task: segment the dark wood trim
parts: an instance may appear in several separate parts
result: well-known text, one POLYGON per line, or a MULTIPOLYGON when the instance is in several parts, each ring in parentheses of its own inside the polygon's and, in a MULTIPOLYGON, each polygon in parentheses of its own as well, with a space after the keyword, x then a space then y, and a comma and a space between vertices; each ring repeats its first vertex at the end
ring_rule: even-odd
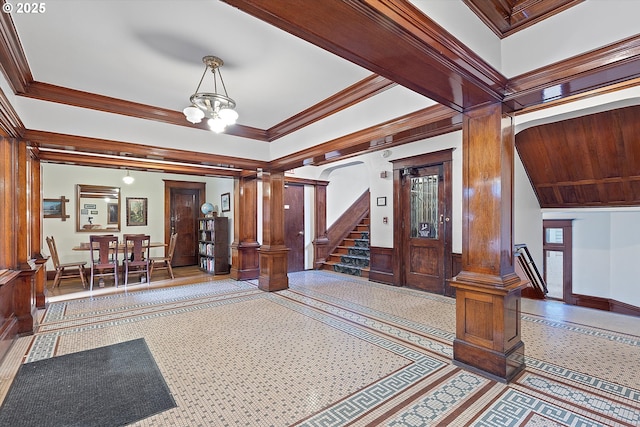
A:
POLYGON ((543 246, 543 263, 544 279, 546 283, 546 259, 545 250, 563 251, 563 301, 568 304, 577 306, 574 292, 573 294, 572 275, 572 219, 555 220, 551 219, 543 220, 542 238, 543 246), (563 228, 563 244, 552 244, 546 243, 546 228, 563 228))
POLYGON ((378 94, 396 85, 397 84, 383 77, 374 74, 366 78, 303 111, 272 127, 266 131, 269 141, 275 140, 309 125, 378 94))
POLYGON ((586 295, 576 294, 570 294, 573 301, 573 305, 601 310, 605 311, 609 311, 610 307, 609 303, 609 299, 600 297, 586 295))
POLYGON ((410 3, 385 0, 371 0, 365 3, 354 0, 339 2, 275 2, 264 0, 224 0, 243 11, 339 56, 460 112, 471 106, 500 101, 507 79, 472 51, 410 3), (359 37, 353 37, 353 28, 359 28, 359 37), (393 60, 389 60, 388 52, 394 52, 393 60), (375 40, 376 49, 371 48, 371 40, 375 40))
POLYGON ((640 77, 640 35, 636 35, 620 41, 555 63, 514 77, 509 80, 503 103, 514 111, 551 102, 558 98, 562 99, 581 94, 589 96, 590 91, 631 80, 640 77), (557 89, 553 91, 547 90, 553 87, 557 89))
POLYGON ((609 302, 609 311, 627 315, 638 316, 640 317, 640 307, 632 305, 616 300, 610 299, 609 302))
POLYGON ((585 0, 546 0, 526 1, 506 2, 502 0, 462 0, 498 37, 504 38, 563 11, 584 1, 585 0))
POLYGON ((31 145, 36 147, 70 151, 80 151, 84 153, 118 156, 117 160, 105 158, 101 161, 106 165, 119 166, 126 156, 133 160, 137 159, 146 166, 152 162, 144 162, 145 159, 190 163, 196 165, 201 164, 225 168, 256 170, 267 166, 267 162, 249 159, 190 151, 164 148, 118 141, 49 132, 32 130, 26 130, 23 137, 29 141, 31 145))
POLYGON ((298 185, 305 185, 316 186, 318 185, 323 186, 327 186, 330 182, 325 180, 320 180, 305 178, 289 176, 285 176, 285 184, 298 185))
MULTIPOLYGON (((91 93, 40 82, 32 82, 27 88, 27 92, 18 94, 26 97, 89 109, 162 122, 174 125, 200 129, 210 132, 210 130, 205 122, 194 124, 187 121, 182 112, 170 110, 162 108, 91 93)), ((224 134, 247 138, 259 141, 267 141, 266 131, 237 124, 225 129, 224 134)))
POLYGON ((371 246, 370 249, 370 261, 369 280, 386 284, 394 285, 393 274, 393 264, 394 248, 377 247, 371 246))
POLYGON ((270 162, 270 167, 279 170, 287 170, 306 165, 321 165, 366 153, 381 150, 462 129, 462 115, 448 108, 436 105, 418 111, 378 125, 296 152, 270 162))
POLYGON ((24 52, 12 19, 11 14, 3 13, 0 17, 0 65, 9 85, 15 94, 23 94, 28 90, 28 86, 33 82, 33 77, 30 70, 27 58, 24 52))
POLYGON ((45 151, 40 150, 38 154, 39 159, 43 162, 73 164, 80 166, 107 167, 114 168, 125 168, 128 170, 135 170, 160 172, 165 173, 174 173, 187 175, 206 176, 235 177, 240 175, 240 170, 236 170, 219 168, 209 168, 205 166, 184 164, 147 162, 139 159, 129 158, 111 158, 82 153, 68 152, 63 152, 65 153, 45 151))

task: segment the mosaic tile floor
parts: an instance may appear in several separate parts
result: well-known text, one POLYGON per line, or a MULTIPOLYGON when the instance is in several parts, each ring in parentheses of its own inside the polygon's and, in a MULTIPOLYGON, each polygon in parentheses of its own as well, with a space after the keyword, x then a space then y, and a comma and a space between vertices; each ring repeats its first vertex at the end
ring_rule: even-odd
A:
MULTIPOLYGON (((273 294, 258 290, 255 282, 218 280, 171 288, 153 289, 50 304, 41 314, 41 325, 35 336, 20 338, 0 366, 0 397, 4 397, 18 364, 144 337, 179 407, 138 422, 136 426, 527 426, 640 426, 640 336, 613 331, 607 323, 601 328, 565 319, 541 317, 523 301, 522 335, 525 347, 527 369, 508 386, 451 365, 455 320, 454 300, 417 291, 378 284, 362 279, 329 272, 318 271, 289 274, 290 288, 273 294)), ((626 318, 630 331, 640 331, 640 318, 626 318)))

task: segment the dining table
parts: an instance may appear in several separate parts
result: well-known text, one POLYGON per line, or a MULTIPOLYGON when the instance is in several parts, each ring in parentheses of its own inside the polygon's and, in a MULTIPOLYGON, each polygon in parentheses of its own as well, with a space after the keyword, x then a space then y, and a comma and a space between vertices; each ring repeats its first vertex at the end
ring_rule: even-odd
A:
MULTIPOLYGON (((78 251, 89 251, 90 249, 90 244, 89 242, 86 242, 82 243, 78 246, 74 246, 71 250, 78 251)), ((150 242, 150 248, 154 248, 167 246, 167 244, 163 242, 150 242)), ((120 252, 124 252, 125 247, 124 243, 119 243, 118 246, 118 251, 120 252)))
MULTIPOLYGON (((78 246, 74 246, 71 250, 78 251, 90 251, 90 242, 83 242, 78 246)), ((149 246, 152 248, 164 247, 168 245, 163 242, 150 242, 149 246)), ((124 253, 125 247, 125 243, 118 243, 118 252, 124 253)), ((100 288, 104 287, 104 279, 100 277, 98 285, 100 288)), ((140 275, 141 283, 144 276, 140 275)))

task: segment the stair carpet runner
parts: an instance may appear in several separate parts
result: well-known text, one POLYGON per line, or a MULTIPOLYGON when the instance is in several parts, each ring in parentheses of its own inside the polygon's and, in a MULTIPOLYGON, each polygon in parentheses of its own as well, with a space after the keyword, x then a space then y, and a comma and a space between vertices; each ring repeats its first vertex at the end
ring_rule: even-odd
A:
POLYGON ((347 254, 340 254, 340 261, 332 266, 335 272, 336 272, 358 276, 363 276, 363 270, 368 271, 370 257, 369 240, 369 231, 360 232, 360 238, 353 239, 354 246, 347 247, 347 254))

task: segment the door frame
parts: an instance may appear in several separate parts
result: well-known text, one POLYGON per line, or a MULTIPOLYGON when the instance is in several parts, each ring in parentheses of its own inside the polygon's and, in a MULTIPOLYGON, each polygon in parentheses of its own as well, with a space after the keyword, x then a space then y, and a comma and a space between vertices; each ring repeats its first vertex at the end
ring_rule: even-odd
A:
POLYGON ((305 186, 302 184, 288 182, 285 178, 285 192, 284 196, 285 206, 285 245, 289 249, 288 272, 302 271, 306 270, 305 254, 306 232, 305 234, 307 223, 306 225, 305 208, 305 186), (296 190, 301 192, 301 203, 300 205, 301 211, 296 213, 301 216, 302 222, 302 243, 301 252, 297 255, 302 257, 302 268, 299 270, 291 270, 291 258, 295 248, 289 246, 292 237, 286 233, 287 229, 287 225, 286 223, 288 215, 287 211, 292 212, 287 207, 287 201, 291 201, 287 197, 287 190, 290 188, 295 188, 296 190))
POLYGON ((543 219, 543 231, 542 235, 543 243, 543 277, 546 282, 547 264, 546 251, 556 251, 563 252, 563 302, 570 305, 577 305, 577 298, 573 292, 572 283, 572 233, 573 219, 543 219), (546 243, 546 230, 549 228, 559 228, 563 230, 563 244, 546 243))
MULTIPOLYGON (((392 262, 393 268, 393 285, 398 286, 406 286, 406 281, 404 263, 406 257, 405 250, 405 241, 402 205, 402 169, 442 165, 443 177, 443 187, 446 215, 451 218, 452 200, 452 155, 454 148, 425 154, 393 160, 393 209, 394 219, 393 230, 394 234, 393 245, 394 249, 392 262)), ((455 296, 455 289, 449 285, 449 280, 452 276, 451 266, 452 244, 452 221, 445 221, 444 228, 444 253, 443 257, 444 267, 444 295, 455 296)))
MULTIPOLYGON (((171 208, 170 204, 171 198, 171 191, 177 189, 194 189, 198 190, 199 203, 203 203, 206 198, 206 182, 201 182, 179 181, 165 179, 164 182, 165 187, 164 192, 164 240, 166 245, 165 248, 165 257, 167 252, 171 233, 171 208)), ((196 243, 198 236, 196 234, 196 243)), ((195 217, 194 221, 198 219, 195 217)))

